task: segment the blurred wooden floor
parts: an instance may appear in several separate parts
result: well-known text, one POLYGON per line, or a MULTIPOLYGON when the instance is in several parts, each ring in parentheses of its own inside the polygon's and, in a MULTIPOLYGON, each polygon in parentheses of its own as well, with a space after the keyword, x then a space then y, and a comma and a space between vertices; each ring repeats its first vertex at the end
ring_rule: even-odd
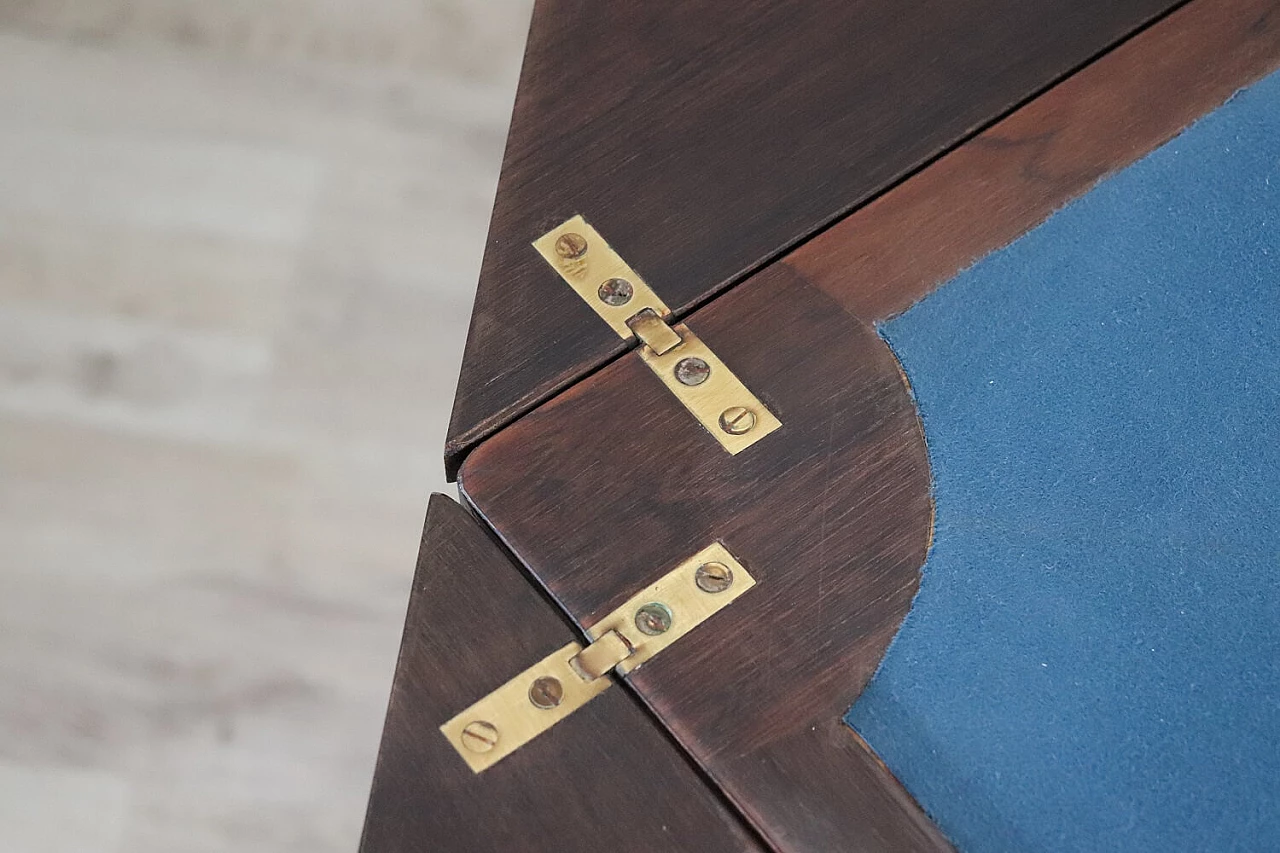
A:
POLYGON ((0 0, 0 851, 15 853, 355 851, 428 491, 443 489, 440 456, 531 0, 228 0, 0 0))

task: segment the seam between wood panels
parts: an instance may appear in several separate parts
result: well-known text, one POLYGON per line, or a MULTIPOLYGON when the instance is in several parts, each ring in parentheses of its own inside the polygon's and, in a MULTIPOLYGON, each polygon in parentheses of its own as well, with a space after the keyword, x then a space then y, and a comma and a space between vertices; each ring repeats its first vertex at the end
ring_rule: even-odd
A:
MULTIPOLYGON (((777 247, 695 300, 671 310, 673 319, 682 319, 703 307, 800 247, 818 238, 850 216, 881 198, 1008 117, 1181 10, 1196 0, 1181 0, 1156 14, 1127 33, 1049 80, 1019 100, 970 129, 913 167, 905 170, 876 191, 838 211, 825 220, 777 247)), ((446 477, 453 480, 470 452, 481 443, 568 389, 584 381, 630 351, 631 347, 623 346, 619 350, 548 389, 505 417, 472 437, 463 445, 452 450, 446 441, 445 450, 446 477)))
MULTIPOLYGON (((676 737, 629 682, 613 673, 608 676, 621 689, 626 691, 701 782, 710 790, 726 811, 734 817, 743 829, 763 850, 780 853, 777 847, 769 843, 761 827, 757 826, 676 737)), ((466 492, 460 479, 457 484, 460 503, 469 513, 480 522, 484 530, 538 595, 569 623, 576 635, 573 639, 584 640, 587 635, 581 623, 554 595, 514 550, 496 527, 466 492)))

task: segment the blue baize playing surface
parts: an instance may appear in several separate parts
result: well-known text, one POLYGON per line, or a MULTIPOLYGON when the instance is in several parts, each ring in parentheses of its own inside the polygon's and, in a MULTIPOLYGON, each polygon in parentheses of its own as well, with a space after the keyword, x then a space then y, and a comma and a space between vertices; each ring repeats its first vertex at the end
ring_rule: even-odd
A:
POLYGON ((929 445, 937 513, 935 538, 915 605, 872 682, 847 717, 962 851, 1280 851, 1280 75, 1272 75, 1003 250, 993 253, 882 329, 913 384, 929 445))

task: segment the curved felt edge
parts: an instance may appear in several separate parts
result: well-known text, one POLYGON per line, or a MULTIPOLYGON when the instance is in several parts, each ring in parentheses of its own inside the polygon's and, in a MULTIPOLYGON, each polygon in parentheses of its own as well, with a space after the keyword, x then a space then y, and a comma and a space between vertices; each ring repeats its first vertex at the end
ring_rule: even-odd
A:
POLYGON ((696 312, 688 324, 784 425, 742 453, 729 456, 634 351, 503 430, 469 456, 460 473, 461 491, 558 603, 581 624, 588 627, 712 540, 723 543, 756 579, 755 587, 626 679, 662 723, 770 843, 780 850, 949 851, 950 845, 841 720, 908 612, 925 554, 930 521, 929 476, 923 434, 896 360, 874 331, 782 264, 774 266, 696 312))
POLYGON ((1252 850, 1280 848, 1280 463, 1280 92, 1280 76, 1271 76, 1004 250, 984 260, 882 330, 908 371, 923 416, 935 482, 937 533, 914 607, 876 675, 847 718, 962 850, 1252 850))

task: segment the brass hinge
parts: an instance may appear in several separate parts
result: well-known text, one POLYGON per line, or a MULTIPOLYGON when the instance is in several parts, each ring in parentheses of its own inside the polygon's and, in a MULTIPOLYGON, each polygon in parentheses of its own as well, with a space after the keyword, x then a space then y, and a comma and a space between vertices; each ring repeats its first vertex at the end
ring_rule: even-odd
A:
POLYGON ((780 421, 684 323, 669 325, 670 309, 630 266, 605 241, 579 214, 534 241, 533 246, 573 289, 624 339, 636 338, 641 342, 640 356, 666 386, 731 455, 740 452, 782 426, 780 421))
POLYGON ((487 769, 586 704, 612 684, 608 674, 615 669, 623 675, 636 669, 750 589, 756 582, 723 544, 716 542, 691 557, 585 631, 591 643, 571 642, 516 676, 441 726, 440 730, 476 774, 487 769))

